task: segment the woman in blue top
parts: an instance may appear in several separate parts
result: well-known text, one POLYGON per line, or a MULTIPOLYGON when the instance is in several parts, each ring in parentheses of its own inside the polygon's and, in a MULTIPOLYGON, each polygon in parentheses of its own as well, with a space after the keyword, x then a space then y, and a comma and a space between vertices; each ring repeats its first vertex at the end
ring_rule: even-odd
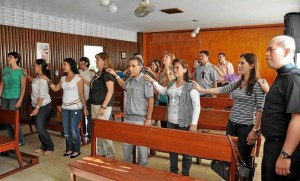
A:
MULTIPOLYGON (((3 69, 2 76, 3 80, 0 85, 1 105, 1 109, 17 110, 20 108, 25 93, 26 85, 26 76, 24 76, 22 69, 19 65, 21 60, 21 57, 19 53, 15 52, 9 52, 8 55, 7 60, 8 66, 3 69)), ((19 126, 19 144, 20 146, 24 145, 24 139, 21 126, 20 128, 19 126)), ((13 138, 14 132, 14 126, 12 125, 7 125, 8 133, 10 138, 13 138)))

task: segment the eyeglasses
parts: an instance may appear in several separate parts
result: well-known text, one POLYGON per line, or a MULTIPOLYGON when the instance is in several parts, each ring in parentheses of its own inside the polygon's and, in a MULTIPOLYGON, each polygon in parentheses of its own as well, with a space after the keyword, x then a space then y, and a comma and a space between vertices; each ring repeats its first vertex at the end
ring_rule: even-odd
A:
POLYGON ((202 79, 204 79, 205 72, 202 72, 202 79))

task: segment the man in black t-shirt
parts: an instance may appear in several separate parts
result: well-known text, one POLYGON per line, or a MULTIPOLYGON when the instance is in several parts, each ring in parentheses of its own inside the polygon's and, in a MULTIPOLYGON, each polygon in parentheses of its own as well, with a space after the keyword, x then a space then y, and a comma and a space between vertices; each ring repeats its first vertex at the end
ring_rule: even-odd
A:
POLYGON ((271 40, 267 49, 266 57, 268 66, 273 69, 275 69, 278 74, 271 88, 266 97, 262 117, 262 133, 265 139, 262 167, 262 173, 261 177, 262 181, 273 181, 300 180, 300 98, 300 70, 294 65, 293 60, 295 49, 295 42, 293 38, 288 36, 283 35, 275 37, 271 40))

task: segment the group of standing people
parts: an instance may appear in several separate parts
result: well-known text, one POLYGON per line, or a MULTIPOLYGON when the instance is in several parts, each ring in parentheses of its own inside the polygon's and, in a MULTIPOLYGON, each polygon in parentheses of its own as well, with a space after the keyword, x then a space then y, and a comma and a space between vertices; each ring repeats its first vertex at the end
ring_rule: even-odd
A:
MULTIPOLYGON (((46 62, 41 59, 35 60, 34 71, 38 76, 34 78, 28 76, 26 71, 23 72, 19 65, 21 58, 17 52, 8 53, 8 66, 3 69, 3 80, 0 85, 2 108, 11 109, 16 109, 20 107, 25 93, 26 75, 32 83, 32 91, 31 95, 33 110, 31 114, 36 117, 37 126, 41 147, 34 152, 43 152, 45 156, 51 154, 54 149, 54 145, 45 128, 45 116, 50 109, 51 99, 49 95, 49 86, 54 92, 63 89, 62 119, 67 146, 64 156, 77 157, 80 153, 80 138, 78 130, 78 125, 82 115, 88 116, 89 112, 86 99, 91 105, 91 117, 108 120, 110 119, 113 103, 114 83, 116 82, 127 92, 124 116, 124 122, 141 125, 151 125, 151 117, 153 109, 153 104, 163 105, 167 106, 166 124, 161 127, 189 131, 196 131, 200 110, 200 101, 199 96, 211 97, 217 94, 231 93, 234 102, 225 134, 238 137, 238 149, 248 168, 251 168, 249 159, 253 145, 261 132, 265 138, 264 151, 262 165, 262 180, 300 180, 300 154, 300 118, 299 113, 300 109, 300 70, 294 65, 293 60, 295 49, 295 43, 292 37, 286 36, 277 36, 271 40, 268 46, 266 56, 268 66, 276 70, 278 74, 270 90, 266 81, 260 78, 258 71, 258 60, 256 55, 252 53, 245 53, 241 55, 238 65, 238 76, 224 84, 224 80, 219 81, 222 86, 217 88, 219 76, 217 69, 209 61, 209 52, 205 50, 200 52, 200 63, 195 66, 191 76, 187 62, 174 56, 171 52, 163 52, 162 68, 157 60, 153 61, 150 67, 144 68, 142 59, 138 57, 130 57, 125 81, 112 68, 109 55, 105 53, 100 53, 95 56, 98 72, 90 79, 83 75, 79 76, 76 61, 71 58, 64 59, 63 66, 64 75, 57 85, 53 84, 48 75, 46 62), (89 95, 85 96, 84 84, 89 88, 89 95)), ((97 154, 114 159, 114 146, 111 140, 97 139, 97 154)), ((148 161, 148 148, 138 145, 139 165, 147 166, 148 161)), ((182 175, 189 175, 192 159, 191 155, 183 155, 182 168, 182 175)), ((124 155, 124 161, 132 162, 133 145, 123 143, 122 147, 124 155)), ((170 159, 170 171, 178 174, 178 153, 169 153, 170 159)), ((20 145, 25 144, 20 133, 20 145)), ((225 58, 225 54, 221 53, 219 59, 225 58)), ((9 127, 10 133, 13 127, 9 127)), ((219 73, 220 77, 225 76, 219 73)), ((83 64, 88 61, 83 60, 83 64)))

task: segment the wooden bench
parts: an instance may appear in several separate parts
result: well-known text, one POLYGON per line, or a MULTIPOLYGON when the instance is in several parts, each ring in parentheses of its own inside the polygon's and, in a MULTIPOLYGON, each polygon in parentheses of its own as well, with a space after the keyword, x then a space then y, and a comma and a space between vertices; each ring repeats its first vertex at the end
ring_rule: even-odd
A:
MULTIPOLYGON (((91 148, 91 154, 92 156, 81 159, 69 164, 70 170, 71 180, 75 180, 77 175, 78 176, 92 180, 105 180, 106 178, 109 180, 129 180, 133 181, 138 180, 150 181, 159 180, 198 180, 192 178, 150 168, 128 163, 99 156, 95 156, 96 152, 96 138, 110 139, 111 140, 149 147, 168 152, 176 152, 182 154, 186 154, 198 156, 204 158, 221 160, 231 162, 231 171, 230 180, 235 180, 236 164, 228 138, 223 135, 216 135, 210 134, 189 132, 170 129, 166 129, 149 126, 138 125, 119 122, 112 122, 98 119, 93 121, 95 122, 92 133, 91 148), (186 145, 183 147, 177 146, 182 144, 183 139, 186 145)), ((238 139, 234 137, 233 139, 235 143, 238 139)))
MULTIPOLYGON (((215 109, 226 110, 230 111, 230 110, 233 105, 233 99, 231 98, 220 97, 216 98, 202 97, 200 99, 201 107, 205 109, 215 109)), ((259 152, 261 143, 261 134, 257 140, 257 148, 255 153, 257 157, 258 155, 259 157, 259 152)), ((210 129, 208 128, 203 128, 206 129, 210 129)), ((229 116, 228 117, 229 119, 229 116)))
POLYGON ((231 98, 222 98, 224 97, 218 98, 201 97, 200 98, 200 102, 202 109, 215 109, 230 110, 230 109, 233 105, 233 99, 231 98))
POLYGON ((4 136, 0 136, 0 152, 4 152, 10 150, 15 150, 15 152, 17 156, 18 162, 20 167, 23 167, 23 164, 19 146, 19 111, 9 110, 4 109, 0 109, 0 121, 1 123, 12 124, 14 127, 14 139, 4 136))
MULTIPOLYGON (((200 131, 203 133, 207 133, 211 130, 222 131, 226 131, 230 113, 230 111, 221 110, 217 109, 201 109, 201 112, 199 117, 197 126, 197 130, 204 129, 208 129, 208 131, 200 131)), ((152 119, 154 119, 165 120, 166 114, 167 109, 166 106, 154 106, 152 115, 152 119)), ((259 151, 259 144, 261 139, 260 135, 252 150, 251 155, 251 160, 253 168, 253 172, 252 174, 254 177, 255 165, 255 156, 259 156, 257 154, 259 151)), ((155 155, 151 147, 150 151, 150 155, 153 156, 155 155)), ((198 157, 197 160, 197 164, 201 163, 200 162, 198 157)), ((217 99, 215 98, 204 98, 207 99, 217 99)))
POLYGON ((113 110, 112 113, 113 120, 115 121, 119 118, 121 118, 123 123, 124 119, 124 91, 120 92, 114 92, 114 105, 112 106, 117 107, 120 109, 118 110, 113 110))

